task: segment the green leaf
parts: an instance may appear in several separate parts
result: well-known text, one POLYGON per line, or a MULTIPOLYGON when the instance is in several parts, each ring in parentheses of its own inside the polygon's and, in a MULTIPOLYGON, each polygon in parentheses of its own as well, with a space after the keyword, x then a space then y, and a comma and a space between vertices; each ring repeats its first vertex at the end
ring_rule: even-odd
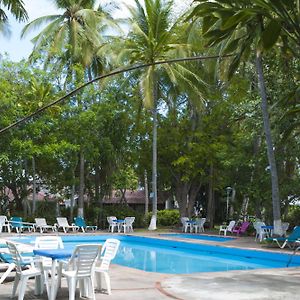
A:
POLYGON ((232 27, 236 27, 239 23, 243 22, 252 17, 252 15, 250 12, 246 12, 246 10, 242 10, 244 11, 240 11, 232 16, 233 17, 229 17, 221 27, 222 30, 226 30, 232 28, 232 27))
POLYGON ((277 41, 280 34, 281 28, 281 24, 275 20, 271 20, 265 29, 262 35, 262 42, 263 48, 267 50, 273 47, 276 42, 277 41))

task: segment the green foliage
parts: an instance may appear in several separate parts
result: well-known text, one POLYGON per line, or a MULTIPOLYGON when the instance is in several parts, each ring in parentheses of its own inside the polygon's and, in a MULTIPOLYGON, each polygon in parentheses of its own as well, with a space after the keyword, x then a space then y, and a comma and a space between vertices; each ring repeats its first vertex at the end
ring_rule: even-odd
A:
POLYGON ((290 223, 289 228, 290 230, 296 226, 299 226, 300 224, 300 207, 296 205, 290 207, 288 214, 285 221, 290 223))
POLYGON ((159 210, 157 214, 158 226, 173 226, 178 224, 180 219, 179 211, 177 210, 159 210))

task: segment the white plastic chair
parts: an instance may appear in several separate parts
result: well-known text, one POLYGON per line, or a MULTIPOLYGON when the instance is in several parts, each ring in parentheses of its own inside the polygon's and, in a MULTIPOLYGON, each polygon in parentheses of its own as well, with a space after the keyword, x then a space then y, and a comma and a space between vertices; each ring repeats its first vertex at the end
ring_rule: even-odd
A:
POLYGON ((206 221, 206 218, 200 218, 202 219, 198 219, 194 222, 196 223, 191 224, 191 228, 190 230, 192 233, 193 229, 195 229, 195 233, 199 232, 203 232, 205 231, 204 229, 204 225, 206 221))
POLYGON ((109 296, 111 294, 111 290, 110 277, 108 271, 109 271, 109 267, 111 262, 115 257, 119 248, 120 242, 119 240, 115 239, 107 239, 102 247, 101 256, 96 262, 94 270, 94 278, 96 282, 96 288, 100 290, 102 289, 101 279, 101 275, 103 275, 105 280, 107 292, 109 296))
POLYGON ((3 228, 7 228, 5 229, 10 233, 11 231, 11 227, 6 216, 2 215, 0 215, 0 233, 4 232, 3 231, 3 228))
POLYGON ((56 231, 56 226, 48 225, 45 218, 35 218, 36 228, 36 229, 40 229, 40 233, 43 233, 44 231, 51 230, 54 232, 56 231))
POLYGON ((20 285, 18 295, 18 300, 23 300, 24 298, 26 286, 27 282, 30 277, 36 277, 35 291, 35 295, 41 295, 43 291, 42 278, 42 274, 41 270, 37 268, 32 264, 25 263, 20 254, 15 244, 7 241, 7 245, 15 265, 16 269, 16 273, 13 287, 12 296, 13 299, 16 295, 17 289, 20 282, 20 285), (23 270, 23 269, 24 264, 28 266, 28 269, 23 270))
POLYGON ((260 221, 258 221, 253 223, 253 227, 254 227, 256 231, 255 240, 255 242, 258 238, 260 242, 266 237, 269 237, 269 233, 267 229, 262 228, 262 226, 265 226, 265 223, 260 221))
POLYGON ((75 225, 69 225, 67 218, 63 217, 59 217, 55 218, 57 219, 57 227, 58 229, 62 228, 65 234, 66 233, 67 233, 69 229, 72 229, 74 233, 75 232, 79 230, 79 227, 75 225))
POLYGON ((232 229, 233 229, 236 223, 237 222, 233 220, 229 222, 229 225, 221 225, 219 230, 219 234, 224 233, 224 237, 225 236, 227 235, 227 231, 228 232, 232 233, 232 229))
POLYGON ((133 232, 133 222, 135 221, 135 217, 126 217, 124 220, 124 224, 122 224, 122 225, 124 232, 124 233, 129 232, 133 232))
POLYGON ((289 227, 289 223, 287 222, 283 222, 282 225, 283 236, 286 236, 286 233, 289 227))
POLYGON ((68 281, 69 293, 69 300, 75 300, 75 295, 77 283, 79 280, 80 288, 80 297, 87 297, 91 298, 95 300, 94 286, 92 278, 92 274, 95 260, 99 256, 101 249, 101 245, 91 244, 87 244, 83 245, 79 245, 75 248, 71 258, 65 268, 62 272, 62 276, 66 277, 68 281), (88 283, 88 286, 85 285, 88 283))
POLYGON ((191 232, 192 228, 192 224, 189 222, 189 218, 187 217, 181 217, 181 219, 180 219, 183 226, 182 227, 182 231, 184 231, 186 233, 188 230, 189 228, 191 232))
POLYGON ((118 223, 115 221, 118 219, 114 216, 109 216, 111 217, 107 217, 107 221, 109 224, 108 232, 109 231, 114 232, 115 227, 118 231, 118 223))

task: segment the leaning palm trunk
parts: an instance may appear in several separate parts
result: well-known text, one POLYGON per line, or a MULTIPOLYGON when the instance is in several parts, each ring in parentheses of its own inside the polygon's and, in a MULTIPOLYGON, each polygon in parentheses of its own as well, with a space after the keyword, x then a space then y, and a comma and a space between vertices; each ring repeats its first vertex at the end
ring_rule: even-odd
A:
POLYGON ((264 130, 266 138, 267 150, 267 154, 270 167, 271 176, 272 192, 273 215, 274 229, 274 233, 278 235, 282 235, 280 205, 279 190, 277 169, 276 164, 271 133, 269 117, 267 100, 265 84, 262 65, 262 59, 261 54, 258 50, 256 57, 256 67, 257 71, 259 88, 261 96, 261 105, 263 117, 264 130))

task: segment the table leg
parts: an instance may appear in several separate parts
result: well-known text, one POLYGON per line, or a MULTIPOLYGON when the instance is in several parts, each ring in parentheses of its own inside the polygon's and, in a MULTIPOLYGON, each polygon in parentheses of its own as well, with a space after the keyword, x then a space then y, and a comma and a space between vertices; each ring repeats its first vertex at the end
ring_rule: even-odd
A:
POLYGON ((51 276, 51 282, 50 291, 50 295, 48 295, 48 297, 50 300, 54 300, 56 299, 57 289, 56 271, 57 267, 57 261, 56 259, 52 259, 51 276))

